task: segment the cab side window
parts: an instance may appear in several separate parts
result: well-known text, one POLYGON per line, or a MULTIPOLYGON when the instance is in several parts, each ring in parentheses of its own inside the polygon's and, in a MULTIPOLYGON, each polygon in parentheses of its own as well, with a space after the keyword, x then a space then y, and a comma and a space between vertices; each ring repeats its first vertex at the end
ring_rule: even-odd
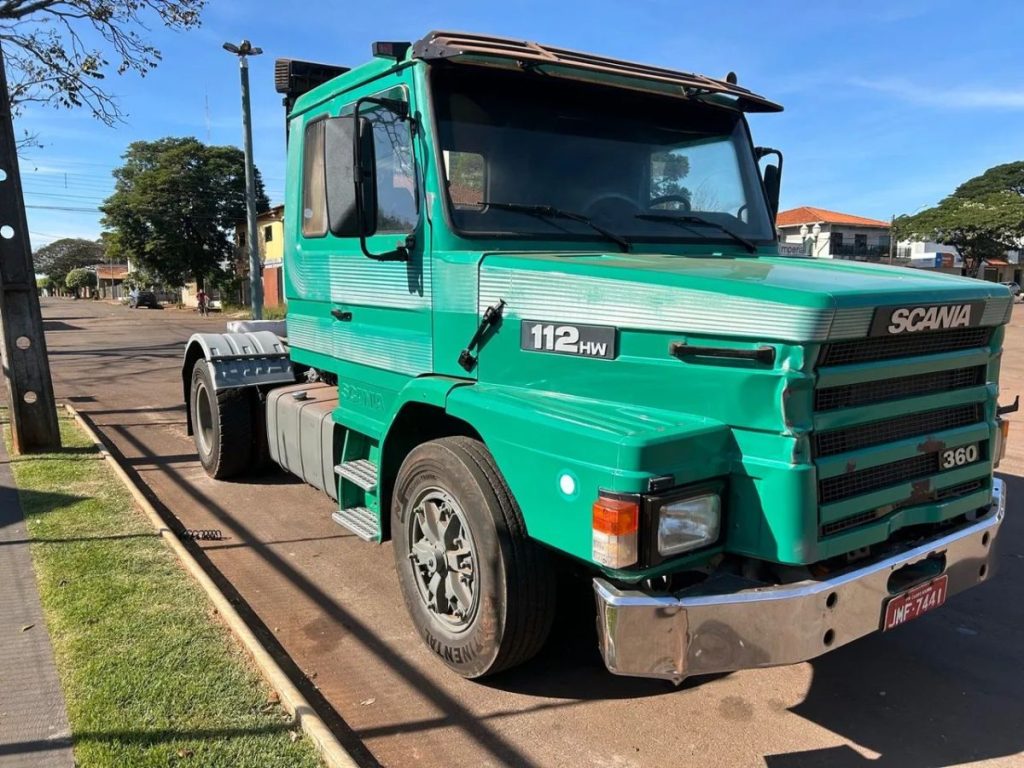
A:
POLYGON ((302 234, 306 237, 320 237, 327 233, 327 215, 324 155, 324 140, 326 121, 317 120, 306 125, 303 150, 302 187, 302 234))

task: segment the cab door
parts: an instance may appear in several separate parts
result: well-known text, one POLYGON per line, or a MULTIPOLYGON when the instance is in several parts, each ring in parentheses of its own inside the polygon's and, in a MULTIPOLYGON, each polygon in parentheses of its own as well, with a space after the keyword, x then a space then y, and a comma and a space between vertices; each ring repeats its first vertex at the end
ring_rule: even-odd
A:
POLYGON ((423 203, 421 140, 414 122, 384 106, 366 101, 359 102, 359 116, 373 133, 373 184, 376 190, 376 219, 370 236, 337 237, 328 225, 326 178, 339 165, 325 160, 326 118, 352 114, 358 101, 367 97, 408 106, 408 115, 416 115, 410 68, 405 68, 334 98, 319 114, 312 114, 305 123, 302 164, 303 178, 297 196, 302 219, 288 282, 299 301, 290 302, 288 330, 295 360, 337 373, 342 420, 348 414, 367 431, 382 426, 397 393, 409 378, 432 372, 431 293, 428 222, 421 214, 423 203), (402 261, 394 258, 398 250, 404 250, 402 261))

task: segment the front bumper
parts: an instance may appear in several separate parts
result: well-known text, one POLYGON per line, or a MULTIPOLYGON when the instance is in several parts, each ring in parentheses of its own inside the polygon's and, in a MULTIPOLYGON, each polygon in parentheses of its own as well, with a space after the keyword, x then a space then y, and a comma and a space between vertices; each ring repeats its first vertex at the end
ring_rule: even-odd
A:
POLYGON ((795 663, 811 659, 880 629, 885 602, 892 596, 889 587, 890 576, 901 568, 929 559, 945 565, 940 572, 948 575, 948 594, 956 594, 990 578, 995 564, 994 542, 1005 513, 1006 496, 1003 481, 994 478, 990 512, 980 519, 932 541, 822 581, 809 581, 714 594, 657 596, 638 591, 622 591, 601 578, 594 579, 598 611, 599 640, 607 668, 615 674, 669 679, 678 682, 688 676, 795 663))

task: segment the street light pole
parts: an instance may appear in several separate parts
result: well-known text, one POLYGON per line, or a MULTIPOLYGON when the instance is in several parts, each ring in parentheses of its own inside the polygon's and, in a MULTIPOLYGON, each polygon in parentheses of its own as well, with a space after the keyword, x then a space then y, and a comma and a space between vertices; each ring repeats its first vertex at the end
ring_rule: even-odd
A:
POLYGON ((241 44, 223 43, 224 49, 238 56, 240 67, 242 110, 244 141, 247 221, 250 270, 250 290, 252 319, 257 320, 262 319, 263 299, 263 291, 258 239, 255 185, 255 172, 253 158, 249 79, 247 57, 262 54, 262 48, 253 47, 249 40, 243 40, 241 44))

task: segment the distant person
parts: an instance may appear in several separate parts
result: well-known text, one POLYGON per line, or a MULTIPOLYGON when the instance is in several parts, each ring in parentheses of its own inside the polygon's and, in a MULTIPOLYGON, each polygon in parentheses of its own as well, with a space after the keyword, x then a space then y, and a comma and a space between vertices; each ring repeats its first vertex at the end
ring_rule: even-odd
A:
POLYGON ((201 288, 196 292, 197 306, 198 310, 201 315, 206 316, 208 315, 208 296, 204 290, 201 288))

